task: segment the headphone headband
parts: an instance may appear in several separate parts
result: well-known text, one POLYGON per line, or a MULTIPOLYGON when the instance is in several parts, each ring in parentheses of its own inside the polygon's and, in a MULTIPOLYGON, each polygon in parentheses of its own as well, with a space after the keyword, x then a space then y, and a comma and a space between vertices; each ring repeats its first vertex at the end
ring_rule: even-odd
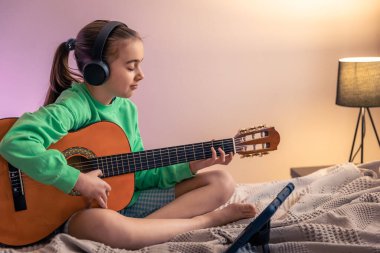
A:
POLYGON ((118 26, 123 24, 123 23, 116 21, 110 21, 103 27, 97 36, 93 48, 92 56, 93 54, 93 60, 97 60, 102 61, 103 59, 103 53, 104 47, 111 32, 118 26))

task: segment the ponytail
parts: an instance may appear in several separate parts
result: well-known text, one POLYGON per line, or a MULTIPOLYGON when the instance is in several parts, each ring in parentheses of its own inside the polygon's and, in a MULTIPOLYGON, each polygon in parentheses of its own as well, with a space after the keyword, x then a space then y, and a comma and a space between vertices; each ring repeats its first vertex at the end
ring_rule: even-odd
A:
POLYGON ((82 76, 70 69, 68 62, 69 53, 72 48, 68 47, 68 43, 63 41, 58 47, 55 53, 51 70, 50 77, 50 83, 44 103, 44 106, 48 105, 55 102, 59 95, 65 90, 71 87, 72 82, 80 82, 80 79, 82 79, 82 76))

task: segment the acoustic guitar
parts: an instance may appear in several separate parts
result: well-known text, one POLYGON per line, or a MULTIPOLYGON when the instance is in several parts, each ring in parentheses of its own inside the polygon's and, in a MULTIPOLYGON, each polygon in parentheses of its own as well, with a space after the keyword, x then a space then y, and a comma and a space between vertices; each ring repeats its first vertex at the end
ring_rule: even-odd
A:
MULTIPOLYGON (((277 149, 280 139, 278 132, 272 127, 267 128, 263 126, 240 130, 236 136, 231 138, 143 151, 139 152, 131 152, 128 140, 123 130, 117 124, 102 121, 91 125, 77 131, 68 134, 56 143, 52 144, 49 148, 58 150, 64 154, 69 165, 79 169, 82 173, 97 169, 102 170, 103 174, 102 178, 111 185, 112 191, 108 200, 108 208, 115 210, 120 210, 127 206, 134 194, 134 172, 203 159, 212 157, 211 146, 217 150, 220 146, 227 153, 237 153, 244 157, 260 156, 277 149)), ((10 164, 0 156, 0 243, 11 246, 21 246, 37 242, 50 234, 67 220, 74 213, 87 207, 84 197, 66 194, 54 187, 37 182, 10 164)), ((0 120, 0 141, 17 119, 13 118, 0 120)))

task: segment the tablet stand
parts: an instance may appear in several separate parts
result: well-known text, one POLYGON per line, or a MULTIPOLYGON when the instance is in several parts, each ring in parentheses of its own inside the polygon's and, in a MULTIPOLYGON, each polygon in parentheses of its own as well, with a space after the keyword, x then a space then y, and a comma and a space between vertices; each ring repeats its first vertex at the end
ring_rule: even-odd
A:
POLYGON ((249 243, 253 246, 261 246, 263 251, 263 253, 270 253, 269 247, 268 245, 270 238, 270 219, 257 233, 253 235, 249 241, 249 243))

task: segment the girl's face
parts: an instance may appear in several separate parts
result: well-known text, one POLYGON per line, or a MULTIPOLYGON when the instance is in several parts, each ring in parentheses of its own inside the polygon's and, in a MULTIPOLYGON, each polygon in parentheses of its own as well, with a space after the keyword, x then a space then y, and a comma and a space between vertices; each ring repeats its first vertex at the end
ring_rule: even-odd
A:
POLYGON ((134 91, 138 88, 138 84, 144 77, 141 67, 141 63, 143 59, 144 55, 144 50, 142 41, 138 39, 126 39, 115 43, 116 50, 118 51, 118 55, 116 59, 112 61, 109 65, 110 71, 110 77, 101 87, 105 89, 101 92, 105 95, 111 98, 118 97, 128 98, 132 96, 134 91))

